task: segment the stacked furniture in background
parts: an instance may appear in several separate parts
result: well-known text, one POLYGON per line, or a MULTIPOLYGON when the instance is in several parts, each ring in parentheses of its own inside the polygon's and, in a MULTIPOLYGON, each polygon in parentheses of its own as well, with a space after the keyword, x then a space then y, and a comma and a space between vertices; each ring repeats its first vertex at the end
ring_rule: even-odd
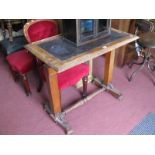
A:
MULTIPOLYGON (((130 69, 134 64, 140 65, 130 76, 128 79, 130 81, 132 80, 135 75, 145 67, 146 64, 148 69, 155 77, 155 63, 154 54, 153 54, 155 50, 154 51, 155 45, 155 27, 154 23, 150 20, 136 20, 136 23, 135 28, 136 26, 135 34, 138 35, 139 35, 140 39, 135 42, 135 50, 137 54, 138 60, 136 61, 134 61, 129 65, 130 69), (141 57, 142 59, 142 61, 140 62, 138 61, 141 57)), ((155 84, 155 81, 152 82, 155 84)))
POLYGON ((26 22, 28 20, 20 19, 2 19, 0 20, 1 24, 1 29, 2 33, 0 45, 3 52, 5 56, 6 56, 23 48, 23 46, 27 43, 25 38, 23 34, 23 26, 26 22))

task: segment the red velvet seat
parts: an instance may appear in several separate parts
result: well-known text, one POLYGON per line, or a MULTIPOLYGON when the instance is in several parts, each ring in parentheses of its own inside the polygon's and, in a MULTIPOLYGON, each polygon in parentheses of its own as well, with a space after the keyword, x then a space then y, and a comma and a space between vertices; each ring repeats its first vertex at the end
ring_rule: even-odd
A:
MULTIPOLYGON (((85 64, 82 64, 78 65, 63 72, 59 73, 58 74, 58 86, 60 90, 76 84, 80 79, 81 81, 81 77, 84 77, 88 75, 89 71, 89 66, 85 64)), ((42 65, 41 74, 41 76, 43 80, 46 80, 45 77, 44 69, 42 65)))
POLYGON ((23 49, 24 50, 21 50, 12 54, 8 55, 7 58, 6 58, 11 67, 15 72, 19 72, 20 74, 24 74, 32 69, 33 58, 29 53, 28 55, 27 50, 23 49))
MULTIPOLYGON (((36 20, 28 23, 24 26, 24 33, 26 38, 29 43, 36 41, 38 41, 45 38, 53 36, 58 34, 58 27, 56 21, 52 20, 36 20)), ((84 96, 86 93, 86 88, 87 76, 89 72, 89 68, 88 65, 84 64, 80 64, 80 65, 74 67, 70 69, 58 74, 58 84, 60 89, 62 89, 66 87, 71 86, 75 84, 81 79, 83 78, 83 82, 85 86, 83 87, 85 87, 84 92, 84 96)), ((41 67, 42 69, 43 67, 43 66, 39 64, 39 71, 41 67)), ((41 90, 42 84, 42 82, 41 82, 39 90, 41 90)), ((41 72, 43 71, 40 71, 40 76, 42 75, 41 72)))
POLYGON ((58 83, 59 89, 61 89, 71 86, 75 84, 80 80, 82 79, 80 78, 87 76, 89 72, 89 68, 88 65, 84 64, 80 64, 80 65, 74 67, 58 74, 58 83))
POLYGON ((7 56, 6 59, 10 67, 10 69, 12 73, 14 79, 16 82, 16 75, 19 74, 22 79, 25 90, 27 95, 29 95, 31 93, 27 77, 26 73, 30 71, 32 69, 33 65, 33 58, 28 52, 27 54, 27 50, 23 49, 21 50, 20 50, 7 56))

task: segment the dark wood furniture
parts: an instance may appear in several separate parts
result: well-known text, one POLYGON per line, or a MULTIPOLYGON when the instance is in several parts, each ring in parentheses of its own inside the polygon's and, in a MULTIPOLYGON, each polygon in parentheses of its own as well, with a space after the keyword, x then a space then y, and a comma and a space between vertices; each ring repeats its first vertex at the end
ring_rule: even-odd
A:
POLYGON ((13 30, 17 30, 15 31, 22 30, 23 28, 23 26, 26 21, 25 19, 1 19, 0 22, 1 22, 1 26, 3 33, 3 38, 4 38, 0 43, 1 48, 5 56, 6 56, 17 51, 22 49, 25 44, 27 43, 26 40, 21 31, 19 32, 21 33, 15 33, 17 34, 13 36, 13 30), (8 35, 9 35, 7 39, 6 34, 6 30, 8 30, 8 35))
MULTIPOLYGON (((26 20, 24 19, 1 19, 0 22, 1 22, 1 26, 3 33, 3 37, 5 38, 6 37, 6 33, 5 28, 8 29, 9 37, 9 41, 12 42, 13 40, 13 34, 12 33, 14 24, 15 25, 19 25, 20 23, 23 27, 26 22, 26 20)), ((22 27, 21 28, 22 30, 22 27)))
MULTIPOLYGON (((120 92, 116 89, 114 87, 111 83, 112 81, 112 76, 114 65, 115 51, 118 47, 119 48, 139 38, 136 36, 113 29, 112 30, 113 32, 110 37, 107 37, 107 39, 98 41, 92 44, 92 43, 89 44, 85 46, 80 49, 76 47, 74 47, 75 50, 80 52, 79 53, 73 54, 69 52, 67 47, 69 47, 72 45, 68 43, 68 46, 63 46, 63 41, 64 41, 62 37, 58 35, 53 37, 36 42, 26 45, 25 48, 42 61, 46 64, 46 74, 49 96, 49 100, 50 98, 49 104, 51 108, 47 108, 47 110, 49 114, 60 126, 64 128, 67 133, 71 133, 71 129, 69 125, 66 121, 64 117, 65 114, 79 106, 84 104, 89 100, 99 93, 100 93, 106 90, 118 98, 122 96, 120 92), (62 109, 61 105, 60 92, 58 88, 58 85, 57 74, 70 68, 85 62, 92 60, 97 57, 102 56, 100 55, 105 55, 105 66, 103 76, 103 82, 96 78, 93 79, 93 80, 95 84, 100 86, 100 88, 96 91, 89 95, 85 98, 65 109, 62 109), (55 50, 47 51, 49 50, 45 47, 41 47, 41 46, 47 44, 45 43, 49 44, 49 47, 53 48, 57 46, 67 52, 68 51, 71 55, 72 56, 62 59, 56 55, 55 50), (61 42, 61 44, 58 43, 61 42), (120 37, 115 37, 118 36, 120 37)), ((46 104, 45 107, 49 107, 46 104)))
MULTIPOLYGON (((112 27, 121 31, 130 33, 134 34, 134 21, 136 20, 128 19, 112 19, 112 27)), ((127 44, 126 46, 120 47, 120 48, 116 50, 115 63, 116 66, 123 67, 129 60, 128 61, 129 54, 128 56, 129 51, 129 47, 127 44)))

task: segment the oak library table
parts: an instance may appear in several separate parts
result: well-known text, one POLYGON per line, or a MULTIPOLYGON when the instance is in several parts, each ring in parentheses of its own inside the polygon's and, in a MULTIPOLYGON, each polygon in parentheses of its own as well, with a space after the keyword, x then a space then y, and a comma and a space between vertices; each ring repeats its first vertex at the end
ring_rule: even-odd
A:
POLYGON ((64 129, 67 134, 71 134, 73 132, 69 124, 65 119, 65 115, 70 111, 78 107, 79 106, 85 104, 89 100, 101 92, 106 91, 110 92, 111 94, 119 99, 123 95, 111 84, 112 78, 113 69, 114 67, 115 49, 125 45, 138 39, 138 36, 116 30, 112 28, 110 36, 98 40, 79 47, 77 47, 71 43, 71 42, 59 35, 25 45, 26 49, 39 59, 45 63, 47 83, 49 96, 49 103, 45 104, 45 108, 51 118, 64 129), (93 83, 100 87, 99 89, 91 94, 65 109, 62 109, 61 104, 60 92, 58 86, 57 73, 64 71, 70 68, 85 62, 91 61, 95 58, 100 56, 105 54, 105 64, 104 68, 103 81, 96 78, 92 78, 93 83))

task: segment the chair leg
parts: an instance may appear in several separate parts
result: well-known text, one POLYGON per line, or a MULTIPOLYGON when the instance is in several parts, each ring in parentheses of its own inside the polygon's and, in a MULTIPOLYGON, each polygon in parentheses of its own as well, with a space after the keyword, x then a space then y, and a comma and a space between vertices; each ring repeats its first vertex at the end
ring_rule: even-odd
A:
POLYGON ((21 74, 22 82, 27 96, 29 96, 31 93, 29 85, 28 79, 26 75, 27 74, 21 74))
POLYGON ((36 64, 35 62, 36 70, 38 75, 39 85, 37 89, 38 92, 40 92, 43 86, 43 80, 41 71, 43 67, 43 65, 36 57, 36 62, 35 60, 36 64))
POLYGON ((142 62, 138 62, 134 60, 128 65, 130 69, 131 68, 133 68, 131 67, 135 64, 138 65, 142 65, 144 63, 145 59, 145 58, 144 56, 142 62))
POLYGON ((37 89, 38 92, 40 92, 43 86, 43 83, 42 79, 39 79, 39 85, 37 89))
POLYGON ((13 70, 11 70, 13 69, 9 66, 12 76, 15 82, 17 81, 17 73, 13 70))
POLYGON ((149 62, 148 61, 146 57, 144 61, 142 64, 142 65, 139 66, 131 75, 128 79, 129 83, 137 73, 144 68, 145 64, 149 62))
POLYGON ((39 85, 37 89, 38 92, 40 92, 43 86, 43 79, 42 75, 41 70, 43 66, 37 66, 38 75, 39 85))
POLYGON ((85 97, 87 96, 87 86, 88 80, 88 76, 86 76, 82 78, 83 86, 83 91, 82 96, 85 97))

